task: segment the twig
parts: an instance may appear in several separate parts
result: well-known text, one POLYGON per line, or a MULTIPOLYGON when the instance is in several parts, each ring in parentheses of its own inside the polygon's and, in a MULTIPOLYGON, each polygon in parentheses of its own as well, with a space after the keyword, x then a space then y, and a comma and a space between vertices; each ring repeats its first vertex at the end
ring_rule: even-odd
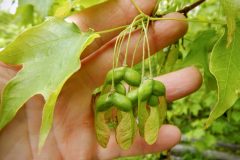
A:
POLYGON ((187 6, 182 9, 181 9, 176 12, 183 13, 186 17, 187 15, 187 13, 201 4, 207 0, 199 0, 194 3, 188 6, 187 6))

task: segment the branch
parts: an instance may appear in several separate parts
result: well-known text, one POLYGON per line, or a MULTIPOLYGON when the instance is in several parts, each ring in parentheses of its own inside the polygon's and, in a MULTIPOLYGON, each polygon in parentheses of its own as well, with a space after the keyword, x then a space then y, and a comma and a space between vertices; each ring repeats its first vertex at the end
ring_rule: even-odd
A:
POLYGON ((194 3, 188 6, 187 6, 182 9, 181 9, 176 12, 183 13, 186 17, 187 15, 187 13, 201 4, 207 0, 199 0, 194 3))

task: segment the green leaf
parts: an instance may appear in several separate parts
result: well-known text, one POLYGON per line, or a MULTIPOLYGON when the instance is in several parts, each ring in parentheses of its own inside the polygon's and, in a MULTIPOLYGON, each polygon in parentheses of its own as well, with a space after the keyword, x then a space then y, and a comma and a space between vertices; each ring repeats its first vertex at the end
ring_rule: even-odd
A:
POLYGON ((233 106, 233 104, 237 101, 239 97, 240 85, 240 56, 239 52, 240 48, 239 43, 240 45, 240 23, 238 23, 237 28, 233 35, 233 38, 232 42, 229 47, 226 47, 227 41, 227 33, 224 33, 216 44, 213 50, 211 57, 210 66, 210 70, 212 73, 216 78, 218 86, 218 101, 216 105, 213 109, 207 122, 207 126, 211 124, 213 121, 219 117, 226 111, 233 106))
POLYGON ((44 17, 48 16, 49 13, 54 2, 54 0, 19 0, 19 6, 21 7, 27 5, 32 5, 36 11, 40 14, 40 16, 44 17))
POLYGON ((238 0, 220 0, 222 6, 225 14, 227 18, 228 34, 228 41, 227 46, 228 46, 232 43, 233 39, 233 35, 236 29, 236 19, 238 15, 240 8, 240 1, 238 0))
POLYGON ((199 32, 196 36, 196 37, 189 47, 190 50, 188 54, 181 65, 185 66, 196 65, 202 67, 204 70, 204 77, 207 87, 208 90, 210 86, 213 89, 217 88, 212 85, 217 83, 216 82, 212 74, 210 73, 209 68, 209 55, 213 48, 219 36, 216 32, 215 30, 211 29, 208 30, 206 30, 199 32))
POLYGON ((85 8, 89 8, 90 7, 104 2, 108 0, 78 0, 78 1, 82 7, 83 6, 85 8))
POLYGON ((21 64, 24 66, 12 80, 10 80, 4 89, 2 96, 0 115, 0 130, 4 127, 13 119, 17 112, 23 105, 25 102, 33 96, 38 94, 42 94, 46 102, 43 112, 40 140, 39 144, 42 146, 52 125, 53 112, 57 97, 64 83, 68 80, 71 75, 80 69, 80 53, 99 35, 92 33, 84 33, 80 32, 76 25, 67 23, 65 21, 58 19, 50 19, 42 24, 31 29, 25 32, 21 35, 4 50, 0 54, 0 60, 8 64, 17 65, 21 64))
POLYGON ((70 1, 65 1, 65 2, 57 7, 54 12, 54 16, 57 17, 63 17, 63 18, 68 16, 70 14, 72 7, 72 3, 68 2, 70 1))
POLYGON ((166 73, 172 71, 174 67, 174 66, 176 63, 178 59, 179 54, 179 50, 177 46, 172 46, 170 51, 167 56, 165 67, 165 71, 166 73))
POLYGON ((20 7, 19 8, 18 6, 17 11, 15 15, 15 21, 23 25, 33 24, 34 18, 34 9, 32 5, 25 5, 20 7))

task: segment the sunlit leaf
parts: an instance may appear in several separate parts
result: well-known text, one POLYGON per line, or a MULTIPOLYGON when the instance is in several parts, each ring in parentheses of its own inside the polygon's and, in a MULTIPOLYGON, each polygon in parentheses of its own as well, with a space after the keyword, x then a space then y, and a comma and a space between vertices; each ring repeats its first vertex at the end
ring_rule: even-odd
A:
POLYGON ((236 29, 236 19, 240 9, 240 1, 238 0, 220 0, 222 6, 225 14, 227 18, 228 34, 228 39, 227 39, 228 41, 227 46, 228 46, 232 43, 233 39, 233 35, 236 29))
POLYGON ((172 70, 178 59, 179 51, 179 50, 176 46, 172 46, 170 52, 168 53, 165 65, 165 72, 169 72, 172 71, 172 70))
POLYGON ((33 24, 34 18, 34 10, 32 5, 25 5, 20 7, 19 8, 18 6, 17 11, 15 15, 15 21, 23 25, 33 24))
POLYGON ((92 33, 83 33, 78 29, 76 25, 67 23, 65 21, 58 19, 50 19, 44 23, 25 32, 21 35, 4 50, 0 54, 0 60, 7 64, 18 65, 22 64, 24 66, 13 79, 8 82, 2 94, 0 118, 0 130, 4 127, 13 119, 17 112, 23 105, 25 102, 33 96, 39 94, 43 95, 46 102, 44 107, 42 121, 40 140, 40 148, 44 143, 46 138, 51 127, 53 118, 53 112, 57 97, 63 85, 71 75, 80 69, 80 55, 87 45, 88 45, 99 35, 92 33))
POLYGON ((215 77, 216 77, 218 86, 218 101, 216 105, 213 109, 207 122, 207 125, 210 125, 213 121, 214 120, 219 117, 226 111, 233 106, 233 105, 237 100, 239 98, 240 88, 240 56, 239 52, 240 48, 239 43, 240 45, 240 23, 238 23, 236 31, 234 32, 232 42, 229 47, 226 46, 227 42, 227 36, 228 36, 226 32, 222 35, 220 39, 217 43, 213 50, 211 57, 210 66, 210 70, 215 77))
POLYGON ((215 79, 209 70, 209 55, 211 52, 219 36, 218 35, 215 30, 209 29, 211 30, 206 30, 199 32, 196 36, 194 40, 189 47, 189 51, 190 50, 188 54, 181 65, 186 66, 195 65, 201 67, 204 69, 204 76, 205 82, 207 86, 207 89, 215 89, 216 87, 216 83, 215 79))
POLYGON ((79 4, 85 8, 89 8, 90 7, 104 2, 108 0, 77 0, 79 4))
POLYGON ((46 17, 51 9, 52 6, 54 2, 54 0, 19 0, 19 2, 18 2, 20 7, 27 5, 29 5, 29 4, 33 6, 36 11, 43 17, 46 17))

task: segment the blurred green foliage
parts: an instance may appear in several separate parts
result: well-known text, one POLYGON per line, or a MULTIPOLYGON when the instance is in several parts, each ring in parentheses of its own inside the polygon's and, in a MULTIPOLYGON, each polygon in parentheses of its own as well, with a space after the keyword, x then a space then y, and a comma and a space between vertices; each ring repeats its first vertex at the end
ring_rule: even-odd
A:
MULTIPOLYGON (((206 43, 201 43, 201 47, 199 50, 199 38, 207 39, 205 40, 209 43, 209 39, 215 41, 219 31, 221 31, 222 26, 217 24, 225 19, 222 13, 222 9, 220 7, 219 1, 215 0, 208 0, 207 2, 193 10, 188 14, 189 18, 201 21, 207 21, 211 23, 189 22, 189 30, 185 38, 181 40, 174 45, 163 50, 151 57, 154 65, 153 71, 155 72, 155 75, 160 75, 172 70, 176 70, 187 65, 195 65, 199 67, 204 76, 204 84, 199 91, 185 98, 179 100, 170 104, 167 115, 167 123, 176 125, 181 129, 184 139, 182 143, 188 144, 196 148, 199 151, 193 154, 189 153, 184 154, 181 158, 185 160, 198 159, 205 159, 201 153, 202 150, 212 149, 236 154, 240 154, 240 150, 234 151, 228 148, 217 145, 219 142, 229 144, 240 144, 240 138, 238 134, 240 131, 240 100, 238 100, 232 108, 223 116, 214 122, 210 128, 205 129, 205 124, 210 112, 217 100, 216 86, 213 86, 215 80, 209 71, 205 69, 207 64, 203 64, 197 59, 190 60, 185 57, 191 57, 191 54, 195 54, 204 52, 204 55, 199 55, 200 58, 208 59, 213 45, 206 43), (169 54, 173 48, 177 49, 176 53, 178 57, 173 67, 169 68, 164 67, 169 54), (204 37, 199 33, 208 32, 207 29, 213 29, 209 37, 204 37)), ((46 16, 52 16, 65 17, 88 6, 87 0, 85 0, 86 4, 82 5, 80 0, 55 0, 48 3, 38 3, 41 1, 26 1, 22 0, 18 9, 15 15, 8 13, 4 11, 0 11, 0 48, 4 48, 8 44, 15 39, 17 35, 26 29, 42 22, 46 16), (45 10, 40 9, 45 6, 45 10)), ((157 15, 161 15, 170 12, 176 11, 191 3, 195 2, 195 0, 161 0, 159 4, 159 10, 157 11, 157 15)), ((144 160, 167 159, 166 153, 154 155, 156 154, 135 157, 121 158, 121 160, 144 160)), ((139 69, 141 68, 141 63, 135 67, 139 69)), ((147 59, 144 63, 148 63, 147 59)), ((145 71, 149 71, 147 67, 145 71)))

